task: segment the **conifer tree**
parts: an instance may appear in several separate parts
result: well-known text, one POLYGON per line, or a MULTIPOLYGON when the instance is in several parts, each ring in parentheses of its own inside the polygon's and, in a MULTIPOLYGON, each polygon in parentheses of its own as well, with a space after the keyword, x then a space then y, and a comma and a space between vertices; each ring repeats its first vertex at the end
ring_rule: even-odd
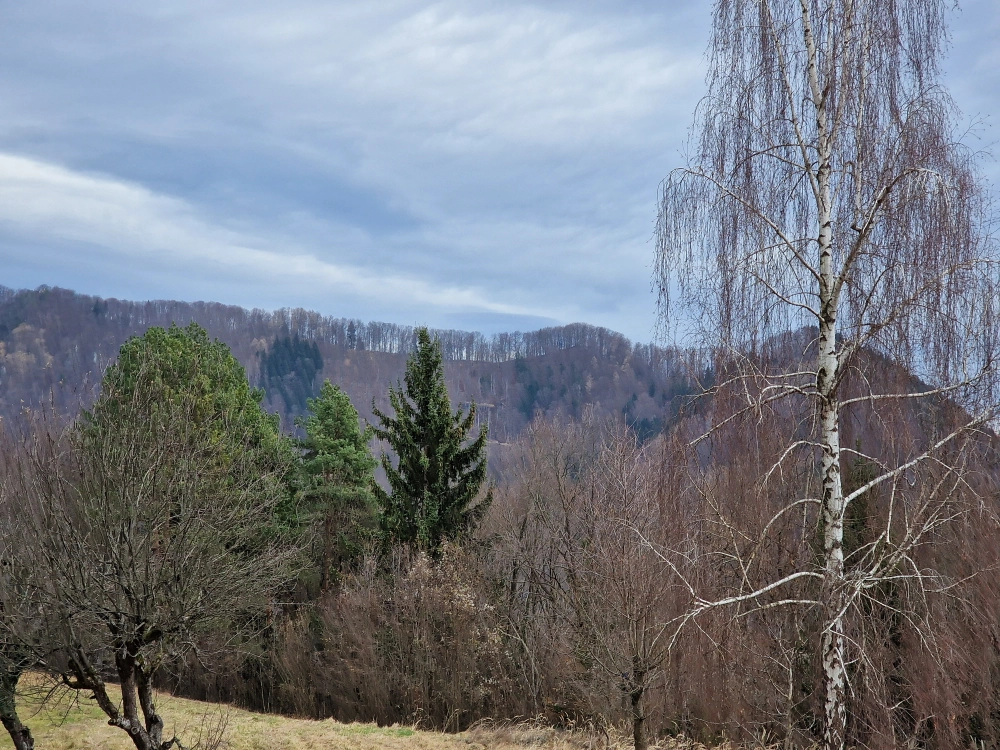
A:
POLYGON ((345 391, 325 380, 318 398, 308 399, 309 414, 295 421, 306 431, 306 437, 299 443, 303 451, 301 496, 309 510, 322 519, 323 527, 322 539, 321 588, 327 588, 335 546, 340 546, 341 556, 349 555, 357 545, 357 532, 371 515, 373 475, 376 462, 368 446, 373 433, 371 428, 361 429, 357 412, 345 391))
POLYGON ((465 414, 461 408, 453 413, 445 382, 440 341, 432 339, 426 327, 417 329, 417 349, 408 359, 403 386, 390 388, 389 397, 394 417, 372 408, 380 423, 374 434, 388 443, 397 457, 396 466, 385 453, 381 460, 391 491, 375 486, 375 496, 380 508, 380 526, 386 541, 416 544, 434 552, 445 539, 452 539, 475 524, 486 510, 492 498, 492 490, 488 490, 482 500, 476 502, 486 478, 486 428, 481 428, 477 437, 469 441, 477 409, 473 403, 465 414))
MULTIPOLYGON (((146 441, 151 445, 164 440, 200 440, 221 467, 255 462, 259 476, 268 475, 272 484, 287 471, 293 458, 291 446, 281 434, 277 415, 266 413, 260 405, 265 393, 250 386, 244 369, 225 343, 210 338, 206 330, 195 322, 183 328, 173 324, 169 328, 151 327, 142 336, 132 337, 121 347, 116 361, 107 368, 102 383, 102 392, 92 408, 83 412, 80 422, 82 438, 90 449, 104 449, 113 443, 134 439, 146 441), (175 420, 175 410, 187 409, 192 417, 185 422, 175 420), (167 434, 167 429, 178 429, 177 424, 183 424, 184 436, 167 434), (136 432, 127 436, 126 429, 136 432)), ((274 488, 267 483, 255 482, 255 491, 272 492, 274 488)))

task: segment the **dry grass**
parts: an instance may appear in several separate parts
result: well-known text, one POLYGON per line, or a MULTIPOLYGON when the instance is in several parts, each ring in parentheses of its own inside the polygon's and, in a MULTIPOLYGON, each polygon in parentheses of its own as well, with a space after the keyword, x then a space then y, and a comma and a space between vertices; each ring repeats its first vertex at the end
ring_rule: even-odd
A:
MULTIPOLYGON (((591 728, 572 731, 560 730, 532 721, 505 723, 484 722, 462 734, 447 734, 400 726, 380 727, 373 724, 342 724, 333 720, 315 721, 255 713, 227 706, 196 701, 160 694, 158 708, 166 722, 165 736, 179 735, 187 746, 211 747, 217 744, 220 750, 506 750, 620 750, 631 747, 631 740, 622 733, 591 728), (211 741, 221 733, 221 744, 211 741)), ((84 696, 62 691, 49 692, 40 684, 33 684, 23 698, 19 712, 34 733, 38 750, 127 750, 134 746, 120 729, 110 727, 98 707, 84 696)), ((656 746, 661 750, 707 750, 704 746, 681 739, 662 742, 656 746)), ((13 748, 8 736, 0 731, 0 749, 13 748)))
MULTIPOLYGON (((631 736, 627 731, 614 727, 585 727, 569 731, 555 728, 541 720, 533 721, 504 722, 483 721, 458 737, 465 742, 467 747, 515 749, 536 748, 540 750, 630 750, 633 746, 631 736)), ((711 748, 682 737, 664 739, 650 747, 656 750, 740 750, 728 743, 711 748)))

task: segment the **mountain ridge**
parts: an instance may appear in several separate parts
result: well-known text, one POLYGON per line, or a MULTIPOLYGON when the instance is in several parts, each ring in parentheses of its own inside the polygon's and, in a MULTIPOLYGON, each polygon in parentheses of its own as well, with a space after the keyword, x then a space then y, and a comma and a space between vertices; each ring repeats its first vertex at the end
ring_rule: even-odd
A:
MULTIPOLYGON (((370 418, 373 404, 385 409, 387 387, 402 378, 406 356, 412 348, 416 327, 382 322, 329 316, 297 307, 268 311, 209 302, 148 301, 140 302, 99 297, 43 285, 31 291, 0 287, 0 416, 11 420, 24 408, 49 403, 70 412, 89 402, 102 375, 123 342, 153 326, 198 324, 227 345, 246 368, 252 384, 265 388, 265 407, 280 414, 285 430, 326 378, 345 388, 364 418, 370 418), (283 363, 270 355, 283 351, 283 363)), ((586 408, 604 416, 621 415, 646 437, 655 434, 676 409, 676 399, 691 391, 682 357, 677 351, 648 344, 634 344, 623 335, 602 327, 578 323, 532 331, 491 334, 447 329, 431 331, 440 339, 446 364, 446 375, 453 402, 476 402, 495 439, 512 439, 539 412, 548 416, 579 417, 586 408)))

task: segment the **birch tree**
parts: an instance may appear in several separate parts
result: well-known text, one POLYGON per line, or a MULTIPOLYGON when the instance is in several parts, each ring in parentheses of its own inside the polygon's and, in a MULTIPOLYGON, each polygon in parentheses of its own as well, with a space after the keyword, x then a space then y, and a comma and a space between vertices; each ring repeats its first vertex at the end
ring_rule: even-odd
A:
POLYGON ((706 435, 737 420, 781 412, 790 424, 784 447, 755 480, 758 492, 786 492, 776 481, 792 462, 813 462, 812 482, 778 498, 775 522, 793 512, 813 510, 822 540, 816 562, 740 589, 731 597, 703 600, 694 589, 691 615, 722 606, 804 606, 819 614, 824 748, 842 749, 849 716, 849 665, 858 657, 846 635, 847 622, 882 581, 891 579, 928 593, 946 583, 920 563, 915 549, 959 511, 956 499, 976 496, 968 458, 996 416, 996 254, 985 225, 988 209, 974 153, 957 135, 958 113, 940 81, 940 64, 948 41, 944 0, 716 0, 709 52, 708 92, 698 108, 686 166, 671 173, 662 185, 657 228, 657 267, 661 323, 714 354, 716 379, 708 394, 738 396, 716 401, 706 435), (922 433, 889 449, 854 450, 841 441, 845 422, 889 425, 890 409, 931 409, 941 417, 922 433), (883 531, 845 555, 845 523, 851 504, 874 493, 885 506, 883 531), (806 342, 795 362, 773 354, 779 337, 804 329, 806 342), (868 480, 847 492, 841 477, 849 459, 877 468, 868 480), (874 378, 875 363, 887 363, 915 377, 874 378))

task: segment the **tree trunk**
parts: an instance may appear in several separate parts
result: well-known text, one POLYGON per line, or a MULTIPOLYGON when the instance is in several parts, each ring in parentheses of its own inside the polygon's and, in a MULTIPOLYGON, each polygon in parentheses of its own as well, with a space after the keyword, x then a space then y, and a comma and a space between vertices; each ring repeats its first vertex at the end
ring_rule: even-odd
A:
POLYGON ((165 750, 174 746, 181 747, 176 738, 163 742, 164 723, 161 716, 156 712, 151 679, 139 657, 139 646, 135 643, 118 646, 115 659, 121 690, 121 704, 112 701, 103 682, 81 654, 76 655, 74 670, 76 678, 75 688, 91 690, 98 705, 108 718, 108 724, 125 730, 137 750, 165 750))
POLYGON ((841 485, 838 422, 836 398, 823 403, 821 417, 823 436, 823 495, 824 559, 825 565, 822 595, 824 618, 821 649, 824 690, 824 750, 842 750, 845 741, 846 705, 845 641, 843 616, 844 602, 844 571, 843 530, 845 503, 841 485))
POLYGON ((158 746, 152 743, 144 722, 139 719, 140 704, 139 704, 136 655, 130 647, 121 647, 116 655, 116 665, 120 680, 122 703, 122 716, 109 722, 126 730, 137 750, 159 750, 158 746))
POLYGON ((819 400, 820 443, 822 448, 822 487, 824 542, 824 577, 821 597, 824 613, 821 649, 824 690, 824 750, 843 750, 845 739, 846 711, 846 682, 844 652, 843 611, 844 552, 843 541, 845 506, 841 477, 841 455, 839 439, 839 403, 837 394, 839 377, 839 353, 837 349, 837 324, 840 288, 833 260, 833 200, 831 186, 832 158, 832 137, 828 114, 828 90, 821 85, 819 68, 820 61, 808 2, 801 0, 804 41, 808 57, 808 71, 812 102, 815 108, 818 156, 815 175, 819 265, 819 329, 816 388, 819 400))
POLYGON ((16 687, 21 675, 21 670, 16 667, 3 670, 0 674, 0 719, 11 737, 15 750, 34 750, 34 740, 29 728, 21 723, 16 710, 16 687))
POLYGON ((330 569, 332 564, 333 554, 333 531, 334 521, 332 508, 328 507, 325 514, 323 526, 323 545, 321 565, 320 589, 324 594, 330 586, 330 569))
POLYGON ((14 686, 16 686, 16 680, 11 683, 4 676, 0 694, 0 720, 12 739, 15 750, 34 750, 34 739, 29 728, 22 724, 16 711, 14 686))
POLYGON ((648 746, 644 727, 645 717, 643 713, 641 702, 642 702, 643 691, 641 689, 631 694, 632 721, 633 738, 635 750, 647 750, 648 746))
POLYGON ((13 742, 15 750, 34 750, 34 739, 29 728, 23 725, 20 721, 16 712, 12 707, 9 711, 5 708, 0 715, 0 719, 7 730, 13 742))
MULTIPOLYGON (((844 601, 844 555, 843 544, 845 504, 841 478, 841 454, 839 440, 839 405, 836 393, 839 360, 836 348, 836 300, 834 295, 824 293, 821 303, 823 309, 820 328, 817 388, 819 392, 822 456, 824 555, 824 575, 821 598, 824 615, 821 649, 824 689, 824 750, 842 750, 845 739, 846 709, 846 681, 844 651, 845 646, 843 617, 844 601)), ((830 246, 823 244, 821 233, 822 267, 829 267, 830 246)), ((825 287, 833 278, 821 273, 821 285, 825 287)))
POLYGON ((162 717, 156 712, 150 676, 146 674, 142 666, 139 666, 136 671, 139 703, 143 714, 148 740, 151 750, 160 750, 163 746, 163 735, 164 723, 162 717))
POLYGON ((648 746, 644 726, 645 719, 642 702, 644 696, 645 676, 645 670, 635 669, 632 675, 632 688, 630 692, 631 714, 634 745, 635 750, 647 750, 648 746))

